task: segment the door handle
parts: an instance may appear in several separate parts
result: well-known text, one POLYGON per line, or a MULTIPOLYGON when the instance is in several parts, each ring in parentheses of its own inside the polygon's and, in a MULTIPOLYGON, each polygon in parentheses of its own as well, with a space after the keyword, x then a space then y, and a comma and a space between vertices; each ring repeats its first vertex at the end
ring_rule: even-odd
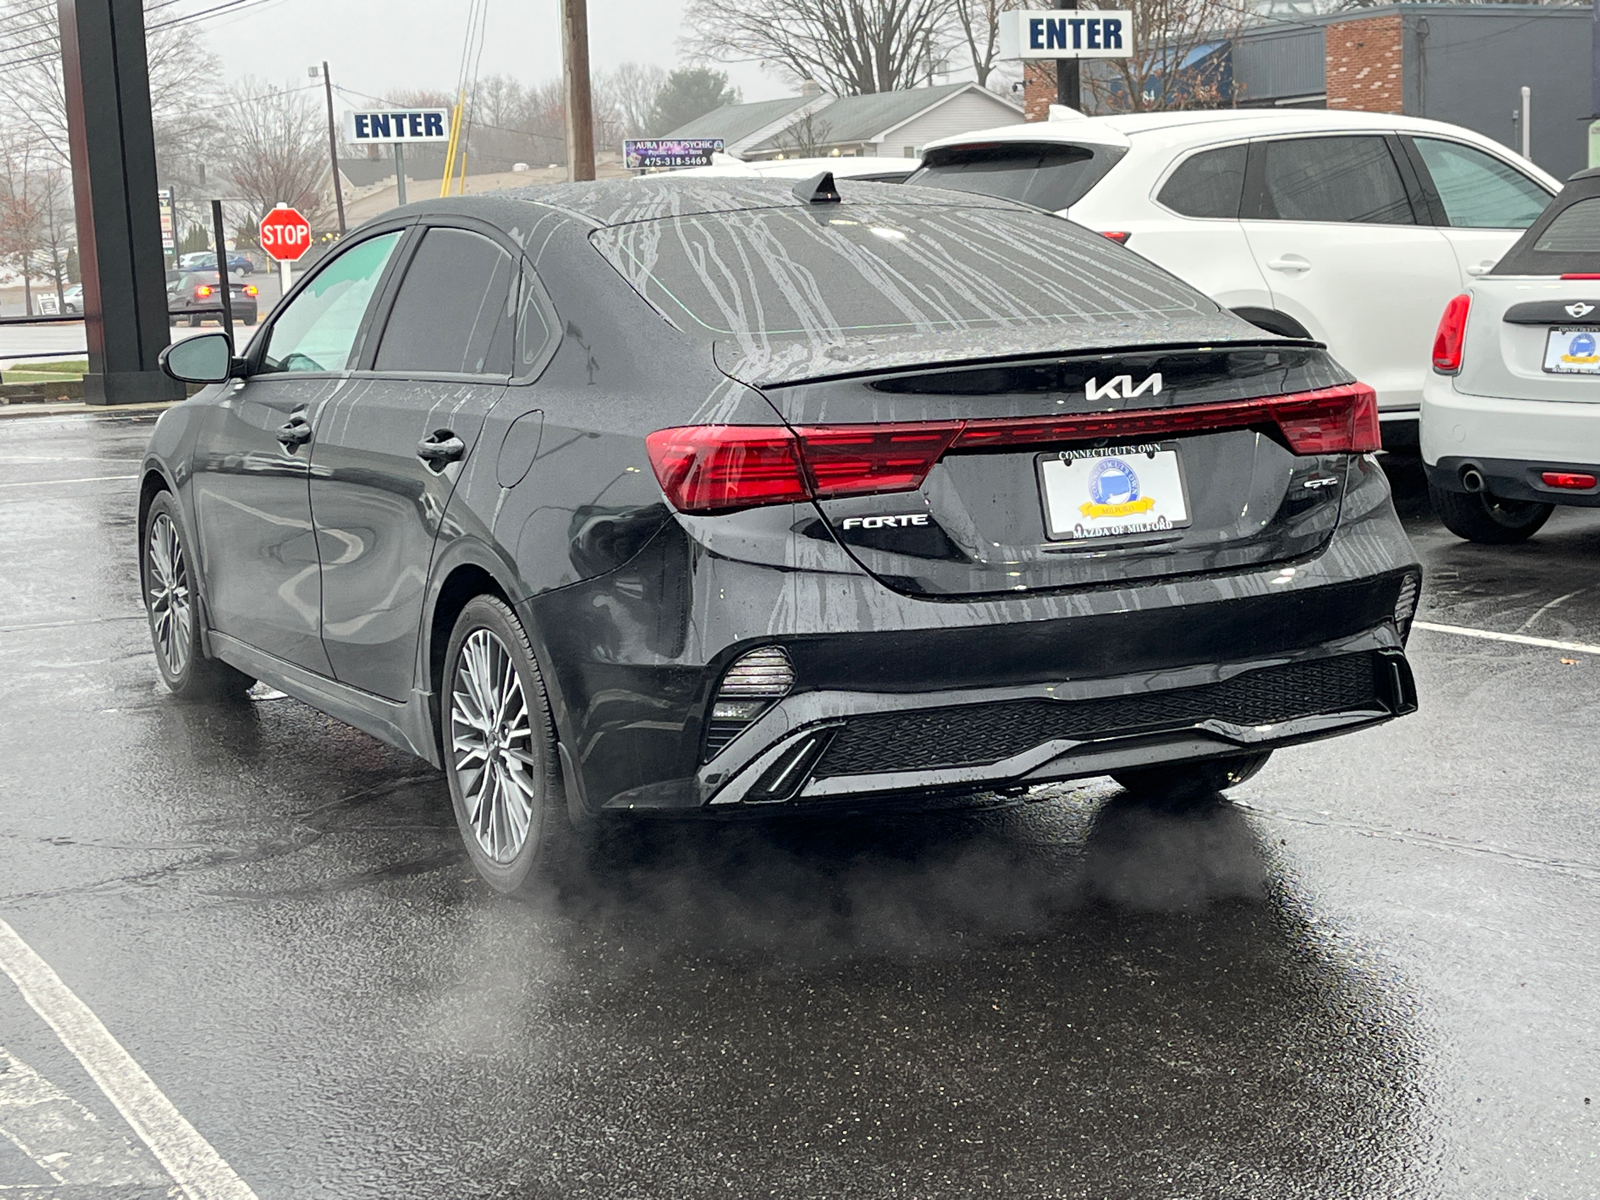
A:
POLYGON ((1266 266, 1271 269, 1284 272, 1297 272, 1308 271, 1311 267, 1311 263, 1301 256, 1294 254, 1287 254, 1278 258, 1267 261, 1266 266))
POLYGON ((465 443, 448 430, 436 432, 418 443, 417 456, 422 459, 434 470, 440 470, 446 465, 462 458, 465 452, 465 443))
POLYGON ((305 417, 297 414, 277 431, 276 437, 288 450, 293 451, 310 440, 313 433, 312 427, 305 417))

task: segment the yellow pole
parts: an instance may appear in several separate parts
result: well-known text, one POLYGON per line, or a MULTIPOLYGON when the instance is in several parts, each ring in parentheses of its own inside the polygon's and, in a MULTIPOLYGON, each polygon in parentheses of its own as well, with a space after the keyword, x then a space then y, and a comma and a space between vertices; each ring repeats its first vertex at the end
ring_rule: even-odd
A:
POLYGON ((453 174, 453 168, 464 108, 464 92, 458 96, 458 102, 453 111, 450 136, 447 146, 447 157, 442 179, 441 198, 448 197, 453 174))

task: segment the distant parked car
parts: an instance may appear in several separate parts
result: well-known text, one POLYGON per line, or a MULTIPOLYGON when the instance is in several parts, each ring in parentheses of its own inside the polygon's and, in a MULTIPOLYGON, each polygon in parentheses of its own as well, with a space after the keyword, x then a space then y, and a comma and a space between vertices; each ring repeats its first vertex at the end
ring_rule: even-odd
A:
POLYGON ((1455 125, 1396 115, 1358 112, 1233 110, 1089 117, 1061 108, 1047 121, 975 132, 932 142, 924 150, 924 167, 907 182, 1017 199, 1045 208, 1122 242, 1265 330, 1324 342, 1337 360, 1377 392, 1387 444, 1413 444, 1434 321, 1450 297, 1493 266, 1543 210, 1560 185, 1554 178, 1485 136, 1455 125))
POLYGON ((63 294, 63 312, 82 314, 83 310, 83 288, 81 284, 69 287, 63 294))
POLYGON ((1421 408, 1421 445, 1432 504, 1446 527, 1462 538, 1483 543, 1518 543, 1538 531, 1558 505, 1600 508, 1600 168, 1574 174, 1560 195, 1495 266, 1447 304, 1439 326, 1421 408))
MULTIPOLYGON (((172 270, 167 272, 167 289, 169 316, 186 317, 188 325, 197 328, 207 319, 222 323, 221 311, 209 311, 221 308, 220 278, 217 272, 172 270)), ((257 287, 230 280, 231 305, 235 322, 254 326, 258 316, 257 287)))
POLYGON ((683 169, 672 174, 695 176, 732 176, 754 178, 804 180, 826 171, 832 172, 837 179, 850 179, 868 182, 901 183, 922 164, 922 159, 895 157, 801 157, 754 161, 746 161, 723 155, 716 155, 711 166, 683 169))
MULTIPOLYGON (((203 271, 214 271, 218 268, 214 251, 190 252, 180 257, 177 262, 177 269, 184 272, 203 271)), ((230 274, 250 275, 256 269, 251 259, 238 251, 231 251, 227 257, 227 264, 230 274)))

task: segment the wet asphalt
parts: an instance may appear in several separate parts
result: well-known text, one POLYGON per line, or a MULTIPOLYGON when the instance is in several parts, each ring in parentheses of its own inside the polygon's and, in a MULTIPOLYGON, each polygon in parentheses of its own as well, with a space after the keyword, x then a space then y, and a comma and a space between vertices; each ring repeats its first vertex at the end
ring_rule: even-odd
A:
MULTIPOLYGON (((58 973, 261 1199, 417 1197, 1588 1197, 1600 1195, 1600 739, 1595 738, 1600 656, 1418 630, 1411 643, 1423 710, 1377 730, 1282 753, 1227 803, 1184 812, 1133 803, 1106 780, 925 811, 752 825, 648 824, 609 837, 565 863, 542 898, 508 903, 473 881, 440 778, 419 762, 286 698, 212 710, 177 704, 159 686, 136 588, 133 476, 150 418, 89 417, 0 420, 9 460, 0 482, 0 914, 58 973)), ((128 1200, 181 1194, 50 1029, 0 975, 0 1183, 0 1195, 128 1200), (53 1123, 15 1099, 24 1073, 54 1096, 53 1123)), ((1600 645, 1600 513, 1561 512, 1531 544, 1507 549, 1460 544, 1429 515, 1415 462, 1391 463, 1399 505, 1428 568, 1422 615, 1429 622, 1600 645)))

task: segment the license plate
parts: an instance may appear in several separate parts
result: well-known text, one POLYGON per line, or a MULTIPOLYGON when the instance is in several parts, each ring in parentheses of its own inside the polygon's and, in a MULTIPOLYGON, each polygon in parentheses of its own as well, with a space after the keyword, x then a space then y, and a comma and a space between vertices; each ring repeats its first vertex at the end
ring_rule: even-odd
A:
POLYGON ((1600 327, 1552 328, 1548 334, 1543 370, 1548 373, 1600 375, 1600 327))
POLYGON ((1135 535, 1181 528, 1190 524, 1179 452, 1175 443, 1155 443, 1100 449, 1066 450, 1039 457, 1038 462, 1047 532, 1050 540, 1075 540, 1135 535))

